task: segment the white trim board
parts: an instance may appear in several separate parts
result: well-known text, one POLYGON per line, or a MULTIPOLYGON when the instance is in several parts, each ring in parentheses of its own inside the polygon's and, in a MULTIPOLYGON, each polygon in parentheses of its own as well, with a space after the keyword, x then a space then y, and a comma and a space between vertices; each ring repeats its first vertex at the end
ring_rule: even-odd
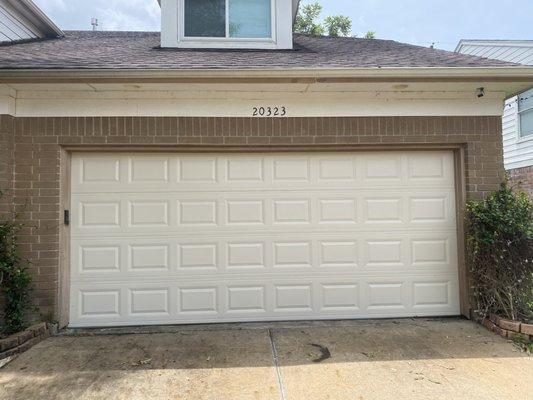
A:
POLYGON ((308 93, 258 92, 244 93, 152 92, 148 94, 121 92, 51 92, 18 92, 15 102, 16 116, 22 117, 125 116, 160 116, 227 117, 253 117, 253 107, 285 107, 287 117, 416 116, 502 116, 503 95, 488 96, 482 99, 458 95, 454 97, 447 93, 433 94, 422 96, 414 94, 391 94, 387 95, 351 93, 308 93))

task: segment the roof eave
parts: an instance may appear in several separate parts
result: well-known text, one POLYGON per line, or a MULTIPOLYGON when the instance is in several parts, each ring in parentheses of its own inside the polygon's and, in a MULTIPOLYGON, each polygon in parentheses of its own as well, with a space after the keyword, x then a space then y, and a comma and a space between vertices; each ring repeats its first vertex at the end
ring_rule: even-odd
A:
POLYGON ((267 69, 263 68, 251 69, 146 69, 142 70, 134 69, 100 69, 96 70, 80 69, 0 69, 0 84, 7 79, 24 79, 31 78, 35 79, 80 80, 89 80, 93 78, 116 78, 136 80, 164 79, 193 79, 197 78, 210 79, 228 78, 237 79, 264 78, 311 79, 319 81, 325 79, 391 80, 396 79, 429 80, 479 80, 484 82, 497 81, 521 81, 533 83, 533 67, 527 66, 497 66, 493 67, 419 67, 415 68, 403 67, 373 68, 315 68, 267 69))

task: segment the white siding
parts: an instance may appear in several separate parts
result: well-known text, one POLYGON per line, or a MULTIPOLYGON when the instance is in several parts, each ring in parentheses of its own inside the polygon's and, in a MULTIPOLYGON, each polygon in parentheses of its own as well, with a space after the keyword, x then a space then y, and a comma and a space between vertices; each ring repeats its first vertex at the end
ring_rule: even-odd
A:
POLYGON ((533 138, 523 139, 519 139, 518 130, 518 121, 517 114, 518 110, 517 101, 517 97, 513 97, 506 102, 503 118, 503 136, 504 158, 505 166, 507 170, 525 167, 533 165, 533 138))
POLYGON ((40 32, 38 28, 24 17, 20 12, 16 10, 4 0, 0 0, 0 42, 7 42, 24 40, 40 38, 44 36, 42 32, 40 32))
MULTIPOLYGON (((513 97, 506 102, 503 118, 503 138, 504 158, 505 168, 508 170, 525 167, 533 165, 533 138, 524 139, 520 139, 518 129, 518 112, 517 97, 513 97)), ((456 51, 459 53, 495 59, 527 65, 533 65, 533 41, 463 41, 459 45, 456 51)))
POLYGON ((478 43, 472 42, 465 42, 456 50, 460 53, 494 59, 527 65, 533 65, 533 41, 518 41, 516 42, 482 42, 478 43))

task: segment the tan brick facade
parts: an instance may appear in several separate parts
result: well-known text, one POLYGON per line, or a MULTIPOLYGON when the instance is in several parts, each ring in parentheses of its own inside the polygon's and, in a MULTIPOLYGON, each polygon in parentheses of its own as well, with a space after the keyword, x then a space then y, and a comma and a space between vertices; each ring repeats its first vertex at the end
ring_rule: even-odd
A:
POLYGON ((533 197, 533 166, 528 166, 530 167, 519 168, 508 171, 510 180, 513 183, 518 185, 527 192, 533 197))
POLYGON ((320 148, 327 145, 379 146, 420 145, 425 144, 464 145, 466 190, 468 198, 478 198, 497 188, 504 176, 501 134, 501 117, 404 117, 259 119, 243 118, 116 118, 12 118, 4 115, 1 119, 2 135, 2 183, 10 184, 3 176, 10 177, 10 168, 14 168, 14 204, 21 220, 27 225, 20 240, 25 257, 31 259, 35 285, 34 298, 43 312, 57 313, 58 302, 61 212, 60 199, 60 156, 62 146, 101 147, 112 146, 167 146, 174 151, 180 145, 220 146, 227 145, 247 147, 270 146, 310 146, 320 148), (4 142, 9 149, 10 132, 14 129, 14 162, 10 160, 10 151, 4 151, 4 142))
POLYGON ((11 209, 13 189, 14 167, 13 155, 14 147, 14 129, 13 118, 8 116, 0 116, 0 190, 3 194, 3 196, 0 200, 0 215, 5 216, 10 214, 11 209))

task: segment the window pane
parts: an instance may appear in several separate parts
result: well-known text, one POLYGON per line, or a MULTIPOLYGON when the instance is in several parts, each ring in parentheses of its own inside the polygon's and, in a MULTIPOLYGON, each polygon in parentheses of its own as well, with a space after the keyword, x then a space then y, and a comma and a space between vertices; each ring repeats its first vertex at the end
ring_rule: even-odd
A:
POLYGON ((518 96, 519 100, 519 111, 525 110, 531 108, 533 108, 533 89, 525 92, 518 96))
POLYGON ((271 38, 271 0, 229 0, 229 20, 230 37, 241 38, 271 38))
POLYGON ((225 16, 225 0, 185 0, 185 37, 226 37, 225 16))
POLYGON ((520 126, 521 136, 523 137, 533 135, 533 108, 532 110, 523 112, 520 114, 520 126))

